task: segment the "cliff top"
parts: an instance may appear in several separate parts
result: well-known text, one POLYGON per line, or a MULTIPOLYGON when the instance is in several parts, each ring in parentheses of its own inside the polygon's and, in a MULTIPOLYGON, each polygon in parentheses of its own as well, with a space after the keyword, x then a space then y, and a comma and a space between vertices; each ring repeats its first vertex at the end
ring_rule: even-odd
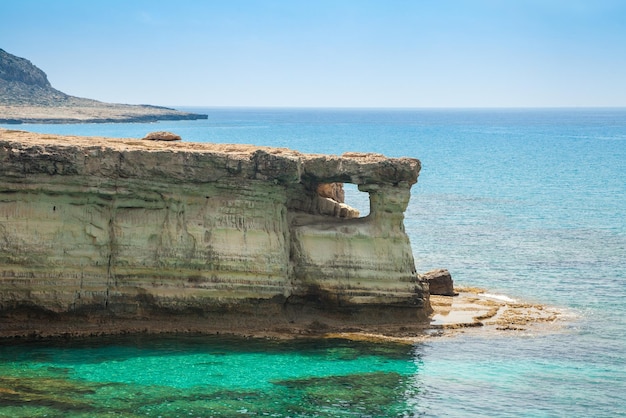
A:
MULTIPOLYGON (((238 144, 199 143, 178 141, 174 142, 153 141, 134 138, 114 138, 52 135, 0 128, 0 161, 4 153, 26 155, 35 160, 48 159, 63 163, 67 166, 84 164, 77 155, 97 153, 102 158, 106 155, 123 153, 129 163, 126 169, 138 175, 131 163, 132 157, 141 154, 154 155, 155 167, 144 167, 146 176, 155 175, 154 170, 158 170, 158 175, 166 175, 190 177, 199 174, 186 168, 212 166, 224 169, 230 175, 260 179, 272 179, 289 182, 307 181, 318 182, 337 182, 359 184, 396 184, 404 182, 410 185, 416 183, 421 166, 419 160, 407 157, 389 158, 381 154, 352 152, 341 155, 306 154, 290 149, 238 144)), ((0 175, 6 170, 0 169, 0 175)))
POLYGON ((122 151, 173 152, 222 153, 229 154, 233 156, 247 156, 259 150, 265 151, 272 154, 298 158, 305 154, 286 148, 278 148, 240 144, 199 143, 178 141, 152 141, 139 138, 114 138, 106 137, 42 134, 26 131, 0 128, 0 143, 7 141, 13 141, 26 146, 97 148, 105 148, 117 151, 122 151))
POLYGON ((53 88, 45 73, 28 60, 11 54, 0 48, 0 123, 62 123, 107 122, 134 122, 164 120, 202 119, 207 115, 193 114, 163 107, 143 105, 111 104, 89 99, 72 96, 53 88))

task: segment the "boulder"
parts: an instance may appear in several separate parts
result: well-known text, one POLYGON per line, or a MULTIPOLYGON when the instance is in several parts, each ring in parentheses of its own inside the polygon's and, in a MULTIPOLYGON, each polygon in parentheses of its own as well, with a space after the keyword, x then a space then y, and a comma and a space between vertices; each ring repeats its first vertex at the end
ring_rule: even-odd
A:
POLYGON ((342 183, 322 183, 318 185, 316 190, 318 195, 325 198, 329 198, 339 203, 345 203, 345 194, 342 183))
POLYGON ((170 132, 162 131, 158 131, 149 133, 143 138, 141 138, 145 140, 162 141, 179 141, 183 139, 178 135, 170 132))
POLYGON ((451 275, 447 269, 437 269, 425 273, 422 275, 422 279, 427 282, 428 282, 430 295, 453 296, 459 295, 454 291, 453 282, 451 275))

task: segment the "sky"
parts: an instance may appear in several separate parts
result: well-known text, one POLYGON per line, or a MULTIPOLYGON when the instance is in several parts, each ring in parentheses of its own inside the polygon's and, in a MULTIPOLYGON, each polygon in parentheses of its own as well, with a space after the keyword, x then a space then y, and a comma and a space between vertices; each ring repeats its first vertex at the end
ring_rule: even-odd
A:
POLYGON ((0 49, 27 59, 46 72, 52 85, 65 93, 109 102, 173 106, 442 108, 456 107, 626 107, 626 0, 187 0, 0 0, 0 49))

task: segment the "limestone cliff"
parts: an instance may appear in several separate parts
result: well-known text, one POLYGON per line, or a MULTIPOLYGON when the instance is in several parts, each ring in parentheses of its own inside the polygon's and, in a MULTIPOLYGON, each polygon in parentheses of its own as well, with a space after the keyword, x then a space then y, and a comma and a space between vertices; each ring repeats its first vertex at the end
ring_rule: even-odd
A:
POLYGON ((421 165, 417 159, 389 158, 377 154, 307 155, 286 149, 245 146, 43 135, 0 129, 0 314, 5 317, 0 334, 23 334, 42 320, 58 323, 80 317, 100 324, 114 322, 119 330, 136 320, 177 318, 179 326, 192 317, 200 330, 317 325, 322 327, 417 324, 430 313, 427 286, 419 279, 402 219, 421 165), (370 195, 370 215, 363 217, 342 202, 336 186, 324 186, 333 183, 353 183, 370 195), (331 198, 317 190, 336 190, 331 198))

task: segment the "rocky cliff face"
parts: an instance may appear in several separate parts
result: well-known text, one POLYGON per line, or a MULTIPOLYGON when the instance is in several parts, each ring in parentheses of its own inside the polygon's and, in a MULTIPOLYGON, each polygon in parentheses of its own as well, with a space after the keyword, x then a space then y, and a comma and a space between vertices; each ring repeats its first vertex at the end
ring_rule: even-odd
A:
POLYGON ((18 83, 46 89, 51 89, 52 87, 49 82, 45 73, 34 65, 29 61, 23 58, 17 57, 1 49, 0 50, 0 80, 10 83, 18 83))
POLYGON ((409 242, 403 227, 403 214, 420 168, 418 160, 406 158, 392 159, 373 154, 305 155, 291 150, 232 145, 216 145, 40 135, 0 129, 0 310, 5 319, 1 334, 21 334, 31 329, 35 317, 58 323, 82 316, 91 324, 114 323, 118 330, 137 320, 177 318, 178 324, 194 322, 201 330, 219 330, 240 328, 316 326, 326 327, 417 324, 430 313, 427 286, 417 277, 409 242), (338 188, 331 183, 353 183, 370 195, 371 213, 365 218, 344 204, 317 191, 338 188))
POLYGON ((53 88, 44 72, 27 60, 8 53, 0 48, 0 123, 55 123, 90 122, 140 122, 162 120, 169 120, 206 119, 207 115, 202 115, 178 111, 163 107, 143 105, 130 105, 105 103, 94 100, 68 95, 53 88))

